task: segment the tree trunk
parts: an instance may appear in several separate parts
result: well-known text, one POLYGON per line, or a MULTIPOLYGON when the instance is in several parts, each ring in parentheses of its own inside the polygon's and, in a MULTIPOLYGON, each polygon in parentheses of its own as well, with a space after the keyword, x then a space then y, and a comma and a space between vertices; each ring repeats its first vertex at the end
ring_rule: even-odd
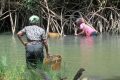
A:
POLYGON ((10 15, 9 13, 10 17, 11 26, 13 37, 14 35, 16 30, 16 26, 17 14, 15 12, 15 17, 13 22, 13 20, 11 12, 10 11, 10 15))
POLYGON ((0 11, 0 17, 2 15, 4 7, 5 7, 5 1, 7 0, 1 0, 0 6, 1 4, 0 8, 1 6, 0 11))

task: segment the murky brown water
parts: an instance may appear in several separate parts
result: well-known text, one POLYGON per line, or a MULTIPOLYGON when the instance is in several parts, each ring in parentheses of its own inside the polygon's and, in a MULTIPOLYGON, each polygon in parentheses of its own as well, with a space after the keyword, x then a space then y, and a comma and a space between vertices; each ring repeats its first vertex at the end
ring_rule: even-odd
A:
MULTIPOLYGON (((49 39, 48 44, 49 42, 50 54, 60 54, 62 57, 62 70, 64 71, 64 75, 67 76, 68 76, 68 80, 72 80, 73 77, 79 68, 85 68, 86 71, 83 74, 83 76, 87 77, 96 78, 98 79, 93 79, 95 80, 99 79, 99 78, 105 80, 120 80, 120 36, 106 35, 94 37, 89 37, 87 38, 83 37, 67 36, 63 38, 57 39, 49 39)), ((24 48, 18 39, 15 36, 14 38, 10 35, 5 34, 1 34, 0 37, 0 56, 2 57, 7 56, 7 60, 8 60, 10 64, 13 63, 18 63, 20 64, 18 65, 25 64, 25 57, 24 48)))

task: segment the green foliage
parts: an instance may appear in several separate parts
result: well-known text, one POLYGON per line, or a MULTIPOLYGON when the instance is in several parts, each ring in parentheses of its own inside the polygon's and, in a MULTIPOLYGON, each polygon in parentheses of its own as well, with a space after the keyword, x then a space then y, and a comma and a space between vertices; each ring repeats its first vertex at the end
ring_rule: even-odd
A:
POLYGON ((26 9, 34 12, 38 7, 39 6, 37 2, 39 2, 39 0, 24 0, 23 3, 23 4, 26 9))
MULTIPOLYGON (((102 22, 101 23, 105 23, 105 24, 102 24, 103 26, 102 28, 105 32, 107 31, 108 33, 111 29, 110 27, 112 27, 112 31, 113 31, 113 29, 116 29, 114 30, 116 32, 116 31, 119 32, 120 29, 117 29, 117 28, 119 28, 119 26, 116 27, 116 28, 113 28, 113 26, 109 26, 109 16, 111 15, 109 13, 113 13, 113 17, 116 19, 114 20, 115 22, 120 20, 118 20, 118 16, 119 16, 120 0, 47 0, 47 3, 44 0, 23 0, 21 1, 21 0, 19 0, 19 2, 17 2, 17 0, 15 0, 16 2, 15 5, 19 6, 19 8, 18 7, 15 7, 16 9, 14 9, 18 11, 18 13, 17 16, 19 16, 17 17, 18 19, 17 20, 19 20, 17 24, 18 26, 24 26, 29 23, 27 22, 27 18, 29 18, 30 16, 34 14, 34 15, 38 15, 39 17, 41 17, 41 20, 40 19, 41 22, 40 25, 45 24, 44 26, 45 26, 45 29, 47 29, 46 26, 48 25, 46 23, 48 23, 47 21, 49 20, 46 20, 49 19, 48 17, 49 17, 48 15, 50 15, 50 19, 53 19, 53 20, 50 20, 50 22, 49 21, 50 25, 49 24, 50 28, 49 29, 51 29, 53 32, 61 32, 64 31, 63 33, 66 33, 66 34, 73 34, 75 30, 75 28, 73 24, 75 19, 79 17, 82 15, 82 17, 84 17, 86 19, 86 21, 88 21, 90 24, 93 24, 93 26, 96 26, 96 29, 98 29, 99 30, 99 27, 97 27, 97 25, 98 20, 101 20, 102 22), (49 9, 50 12, 47 11, 47 9, 49 9), (63 24, 61 24, 61 20, 62 20, 62 22, 63 24), (63 30, 61 30, 62 28, 61 27, 63 27, 63 30), (53 29, 57 29, 57 30, 53 30, 53 29), (47 7, 46 5, 48 5, 48 8, 47 7), (109 26, 109 27, 106 27, 106 26, 109 26), (108 7, 110 8, 108 9, 108 7), (59 19, 62 18, 62 19, 59 19)), ((7 26, 9 26, 10 24, 9 20, 7 20, 7 22, 2 21, 0 22, 1 23, 0 26, 2 27, 0 29, 2 31, 8 29, 7 26)), ((3 11, 7 12, 6 10, 9 10, 9 9, 12 11, 14 10, 12 8, 14 7, 14 5, 11 5, 11 4, 13 4, 13 1, 10 1, 10 5, 11 7, 9 7, 7 3, 5 3, 5 6, 7 6, 5 8, 7 8, 7 9, 3 9, 3 11)), ((9 18, 6 16, 7 15, 7 13, 5 15, 3 15, 4 18, 6 18, 6 19, 9 18)), ((14 14, 14 12, 12 12, 14 14)))
POLYGON ((4 75, 7 67, 6 59, 7 58, 3 56, 1 57, 0 58, 0 75, 4 75))
POLYGON ((43 80, 43 78, 47 77, 51 79, 49 80, 58 80, 58 75, 57 77, 58 72, 51 70, 48 66, 42 65, 41 67, 41 64, 38 64, 38 67, 40 68, 34 69, 30 68, 32 69, 27 69, 25 65, 21 65, 9 63, 9 64, 13 64, 12 65, 8 65, 8 61, 6 60, 6 56, 5 58, 4 56, 0 58, 0 80, 43 80))

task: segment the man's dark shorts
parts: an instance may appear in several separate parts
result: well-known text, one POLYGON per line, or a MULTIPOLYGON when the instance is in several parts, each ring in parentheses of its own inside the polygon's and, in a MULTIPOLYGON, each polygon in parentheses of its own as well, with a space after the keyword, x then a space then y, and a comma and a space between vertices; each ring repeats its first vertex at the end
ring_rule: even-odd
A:
POLYGON ((30 67, 28 66, 33 67, 37 67, 38 62, 39 63, 43 63, 44 55, 43 48, 43 44, 41 42, 37 42, 33 41, 35 42, 31 42, 26 45, 26 58, 27 66, 30 67))
POLYGON ((99 34, 96 32, 92 32, 91 36, 97 36, 99 34))

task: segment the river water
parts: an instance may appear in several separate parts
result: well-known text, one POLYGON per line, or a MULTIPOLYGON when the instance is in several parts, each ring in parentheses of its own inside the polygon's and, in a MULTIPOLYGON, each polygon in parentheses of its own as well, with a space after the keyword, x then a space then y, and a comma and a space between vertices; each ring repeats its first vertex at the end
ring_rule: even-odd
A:
MULTIPOLYGON (((89 37, 71 36, 66 36, 62 38, 57 39, 51 38, 48 39, 49 48, 50 54, 58 54, 62 56, 62 69, 64 73, 64 75, 68 77, 68 80, 72 80, 73 78, 73 77, 79 68, 83 68, 86 70, 83 74, 83 77, 92 78, 97 78, 91 80, 97 80, 100 78, 102 78, 104 80, 120 80, 120 36, 118 35, 100 35, 96 37, 89 37)), ((6 57, 7 55, 7 60, 10 62, 7 64, 13 64, 18 63, 18 65, 26 64, 25 63, 25 52, 24 48, 16 36, 12 37, 14 36, 7 34, 0 34, 0 57, 6 57)))

